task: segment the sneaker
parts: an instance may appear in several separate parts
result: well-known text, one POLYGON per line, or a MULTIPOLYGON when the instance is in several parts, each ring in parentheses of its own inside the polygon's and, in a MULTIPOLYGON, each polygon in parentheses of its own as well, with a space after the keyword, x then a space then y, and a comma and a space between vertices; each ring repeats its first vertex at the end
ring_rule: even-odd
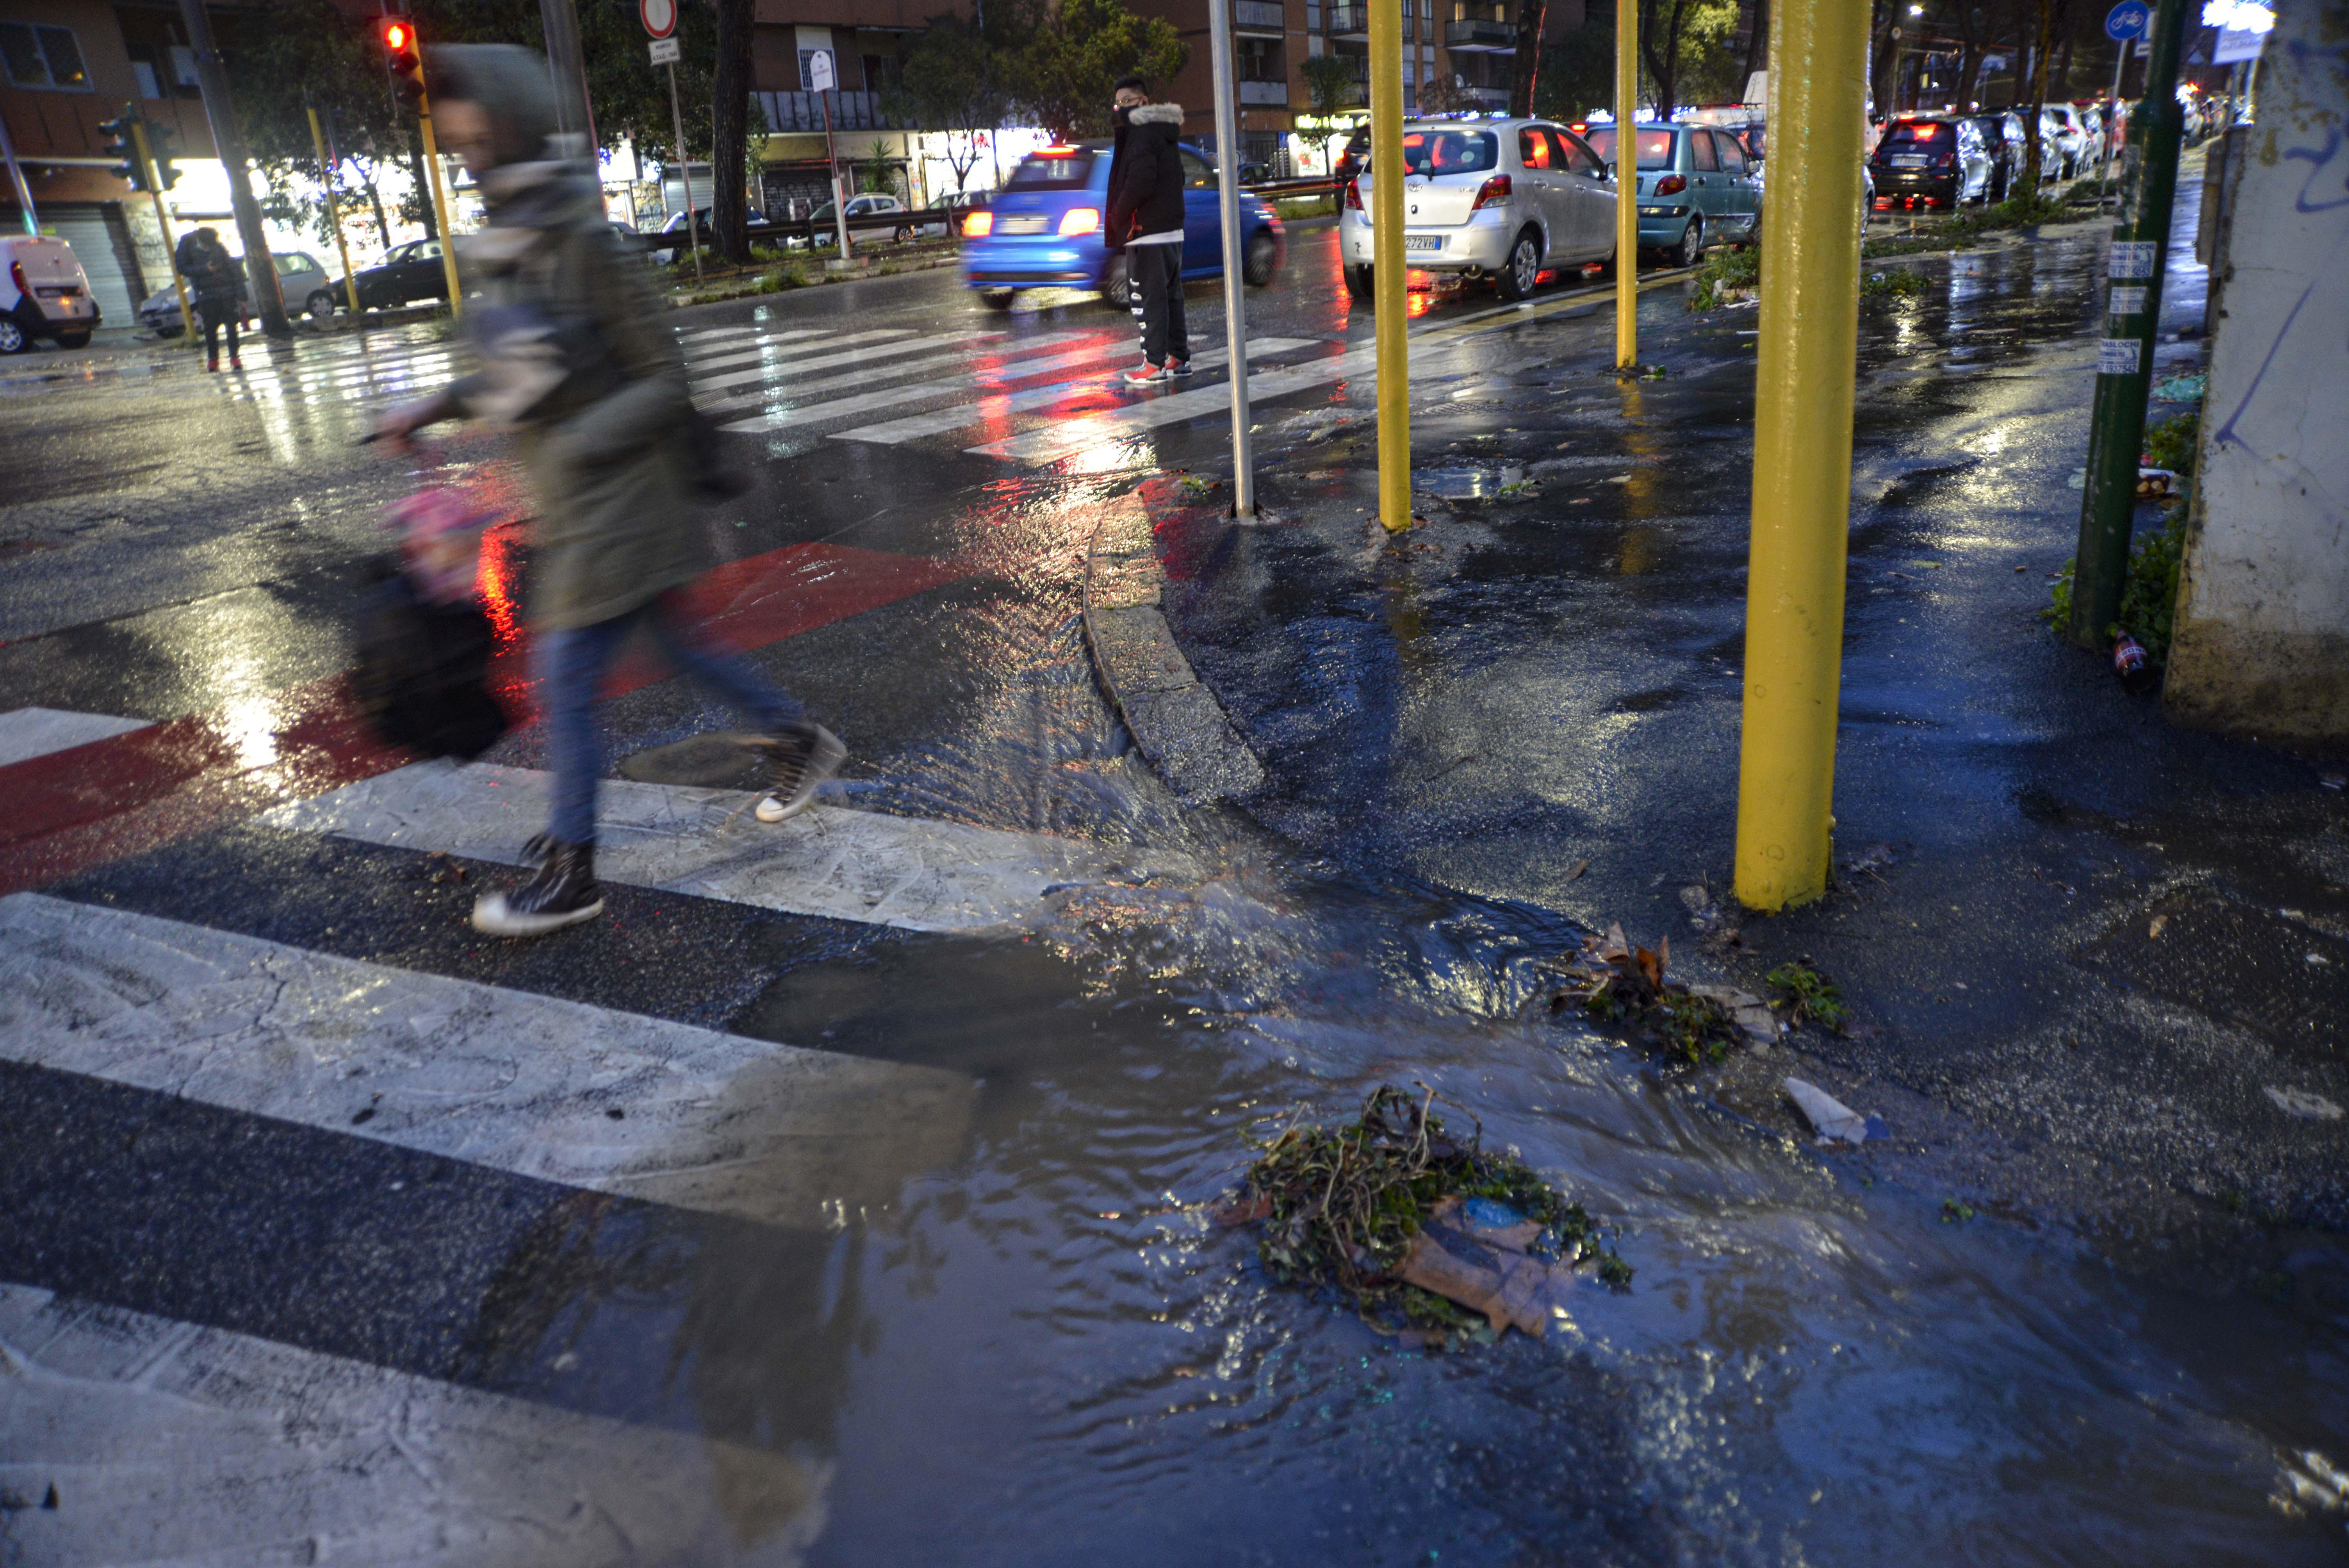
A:
POLYGON ((802 812, 811 805, 819 787, 836 774, 846 755, 844 745, 823 727, 806 722, 779 735, 771 742, 769 793, 756 804, 754 815, 763 823, 778 823, 802 812))
POLYGON ((232 371, 241 371, 243 367, 240 356, 232 356, 230 363, 232 371))
POLYGON ((1185 377, 1193 374, 1191 365, 1187 359, 1170 359, 1167 366, 1167 373, 1174 377, 1185 377))
POLYGON ((206 372, 216 373, 219 369, 219 362, 217 356, 208 357, 205 366, 206 372))
POLYGON ((546 838, 543 859, 535 876, 514 893, 491 892, 477 901, 471 918, 474 928, 487 934, 510 937, 536 936, 595 918, 604 906, 593 871, 593 844, 571 844, 546 838))
POLYGON ((1171 373, 1164 366, 1154 365, 1145 362, 1143 366, 1125 374, 1123 379, 1128 385, 1139 385, 1162 383, 1171 378, 1171 373))

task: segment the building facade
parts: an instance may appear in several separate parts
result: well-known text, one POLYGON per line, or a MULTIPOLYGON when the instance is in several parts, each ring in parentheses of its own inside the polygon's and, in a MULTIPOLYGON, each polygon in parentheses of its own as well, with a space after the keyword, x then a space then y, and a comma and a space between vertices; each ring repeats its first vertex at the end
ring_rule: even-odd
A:
MULTIPOLYGON (((114 176, 100 123, 116 118, 128 103, 171 136, 168 146, 185 171, 171 200, 179 206, 217 182, 220 206, 227 201, 196 79, 195 63, 175 6, 108 4, 106 0, 0 0, 0 119, 32 195, 40 228, 69 242, 85 269, 109 328, 132 325, 137 303, 171 278, 168 253, 150 200, 114 176)), ((21 217, 12 182, 0 182, 0 226, 20 232, 21 217)))

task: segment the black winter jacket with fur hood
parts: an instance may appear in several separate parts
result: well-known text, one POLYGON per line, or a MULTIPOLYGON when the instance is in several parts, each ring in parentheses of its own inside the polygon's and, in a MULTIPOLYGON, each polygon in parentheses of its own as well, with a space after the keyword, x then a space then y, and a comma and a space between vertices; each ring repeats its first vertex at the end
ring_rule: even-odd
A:
POLYGON ((1110 177, 1104 230, 1105 243, 1114 252, 1137 236, 1180 231, 1185 223, 1185 173, 1177 141, 1185 113, 1179 103, 1148 104, 1129 111, 1117 129, 1110 177))

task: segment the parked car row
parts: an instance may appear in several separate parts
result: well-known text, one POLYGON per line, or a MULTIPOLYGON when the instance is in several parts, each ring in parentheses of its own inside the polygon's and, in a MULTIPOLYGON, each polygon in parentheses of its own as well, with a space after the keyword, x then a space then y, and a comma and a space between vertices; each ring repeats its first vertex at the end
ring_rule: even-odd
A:
MULTIPOLYGON (((1952 207, 1971 201, 1996 202, 2007 200, 2021 183, 2028 160, 2027 128, 2021 112, 2007 110, 1966 114, 1906 113, 1887 121, 1870 162, 1880 209, 1898 203, 1952 207)), ((2043 106, 2040 117, 2042 182, 2075 178, 2095 171, 2109 147, 2116 151, 2120 123, 2102 105, 2058 103, 2043 106)))

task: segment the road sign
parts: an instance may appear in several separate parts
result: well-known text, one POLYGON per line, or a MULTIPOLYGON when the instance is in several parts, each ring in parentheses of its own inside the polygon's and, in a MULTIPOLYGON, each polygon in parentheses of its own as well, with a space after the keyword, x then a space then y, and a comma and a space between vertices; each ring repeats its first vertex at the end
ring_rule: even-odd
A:
POLYGON ((673 37, 657 37, 648 44, 650 63, 656 66, 677 63, 680 57, 680 42, 673 37))
POLYGON ((836 86, 833 66, 833 57, 831 50, 818 49, 810 52, 807 57, 808 89, 814 91, 832 91, 836 86))
POLYGON ((648 35, 655 39, 667 39, 674 31, 678 15, 676 0, 639 0, 640 17, 648 35))
POLYGON ((2151 18, 2151 8, 2141 0, 2122 0, 2108 14, 2105 22, 2105 30, 2110 38, 2122 41, 2137 39, 2146 36, 2151 18))

